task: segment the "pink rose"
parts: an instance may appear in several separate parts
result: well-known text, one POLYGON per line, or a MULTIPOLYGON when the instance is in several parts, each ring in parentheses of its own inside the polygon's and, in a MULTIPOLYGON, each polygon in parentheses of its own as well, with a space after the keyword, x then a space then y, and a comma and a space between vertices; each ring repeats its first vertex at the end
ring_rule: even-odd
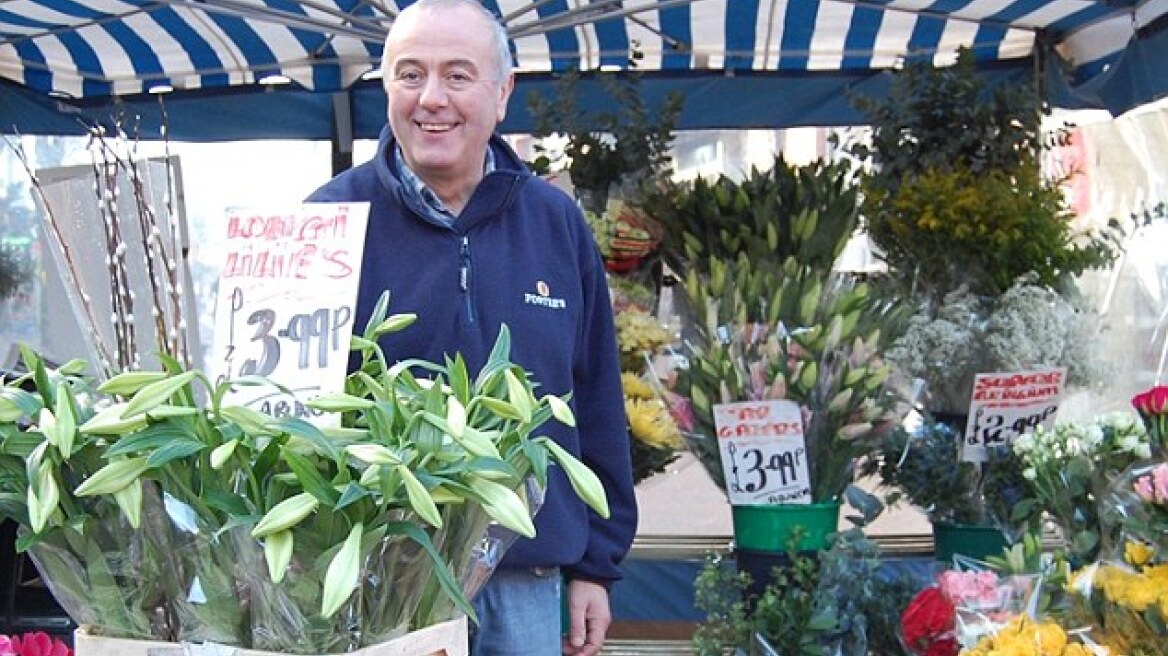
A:
POLYGON ((1134 492, 1146 503, 1155 503, 1155 493, 1153 487, 1152 478, 1149 474, 1136 479, 1133 485, 1134 492))
POLYGON ((1168 504, 1168 463, 1161 463, 1154 468, 1152 473, 1153 489, 1155 499, 1158 504, 1168 504))
POLYGON ((673 392, 665 391, 666 402, 671 416, 682 433, 688 433, 692 431, 696 422, 691 402, 686 398, 673 392))
POLYGON ((17 656, 17 646, 11 638, 5 635, 0 635, 0 656, 17 656))

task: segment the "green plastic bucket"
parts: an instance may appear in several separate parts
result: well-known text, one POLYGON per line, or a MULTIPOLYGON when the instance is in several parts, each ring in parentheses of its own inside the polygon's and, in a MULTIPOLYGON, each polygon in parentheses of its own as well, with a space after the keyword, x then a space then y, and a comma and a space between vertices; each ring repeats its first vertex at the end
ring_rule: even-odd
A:
POLYGON ((800 504, 749 505, 731 506, 735 541, 738 548, 757 551, 784 552, 788 550, 788 539, 794 527, 801 526, 805 533, 796 550, 801 551, 823 550, 830 546, 829 536, 838 530, 840 502, 825 502, 823 503, 800 504))
POLYGON ((960 524, 945 522, 933 522, 934 551, 935 557, 938 561, 951 562, 955 554, 983 561, 987 556, 999 556, 1008 545, 1005 535, 995 527, 986 525, 960 524))

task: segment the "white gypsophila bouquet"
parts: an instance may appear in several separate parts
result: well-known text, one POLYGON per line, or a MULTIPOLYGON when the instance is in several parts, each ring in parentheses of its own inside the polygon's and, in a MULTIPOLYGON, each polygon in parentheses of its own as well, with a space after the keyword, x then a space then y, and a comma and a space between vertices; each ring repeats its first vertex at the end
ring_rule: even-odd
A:
POLYGON ((910 319, 907 330, 885 351, 885 357, 907 379, 918 379, 924 382, 930 411, 962 414, 968 409, 975 374, 1066 367, 1068 386, 1086 387, 1101 379, 1107 371, 1107 365, 1098 355, 1094 343, 1098 330, 1098 316, 1055 291, 1037 284, 1033 276, 1022 276, 1002 295, 994 298, 978 297, 964 288, 948 293, 939 308, 924 308, 910 319))
POLYGON ((1017 438, 1012 445, 1013 453, 1022 460, 1024 477, 1030 489, 1029 498, 1018 505, 1016 513, 1039 509, 1059 528, 1065 538, 1065 547, 1071 556, 1082 562, 1092 562, 1104 547, 1114 540, 1113 529, 1106 520, 1101 504, 1112 480, 1133 464, 1151 457, 1151 445, 1147 431, 1138 416, 1129 412, 1114 412, 1100 415, 1088 421, 1060 421, 1049 430, 1039 426, 1017 438))

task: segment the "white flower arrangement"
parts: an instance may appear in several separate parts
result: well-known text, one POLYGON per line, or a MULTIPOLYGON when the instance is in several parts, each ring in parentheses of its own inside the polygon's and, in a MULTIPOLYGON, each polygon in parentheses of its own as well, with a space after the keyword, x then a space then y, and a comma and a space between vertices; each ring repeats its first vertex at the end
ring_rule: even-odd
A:
POLYGON ((1152 453, 1150 437, 1141 419, 1131 412, 1115 412, 1099 415, 1088 421, 1060 421, 1049 430, 1039 426, 1015 439, 1011 448, 1023 465, 1023 475, 1030 489, 1029 498, 1017 505, 1040 507, 1061 531, 1067 552, 1082 562, 1094 561, 1104 549, 1117 543, 1114 518, 1107 518, 1103 504, 1107 490, 1114 479, 1136 462, 1150 458, 1152 453))
POLYGON ((1058 422, 1050 431, 1038 426, 1031 432, 1022 434, 1013 442, 1013 450, 1027 465, 1023 473, 1027 479, 1035 480, 1041 467, 1059 468, 1072 458, 1081 456, 1092 462, 1101 462, 1117 457, 1125 460, 1151 458, 1151 448, 1147 432, 1139 417, 1129 412, 1112 412, 1095 417, 1090 423, 1075 421, 1058 422))
POLYGON ((1022 276, 1001 296, 994 298, 979 297, 963 288, 947 294, 939 308, 925 308, 910 319, 907 331, 885 351, 885 356, 904 377, 924 381, 931 411, 964 413, 969 405, 974 376, 978 373, 1066 367, 1068 384, 1073 387, 1087 387, 1104 377, 1108 369, 1093 344, 1098 332, 1098 316, 1055 291, 1037 284, 1033 276, 1022 276))

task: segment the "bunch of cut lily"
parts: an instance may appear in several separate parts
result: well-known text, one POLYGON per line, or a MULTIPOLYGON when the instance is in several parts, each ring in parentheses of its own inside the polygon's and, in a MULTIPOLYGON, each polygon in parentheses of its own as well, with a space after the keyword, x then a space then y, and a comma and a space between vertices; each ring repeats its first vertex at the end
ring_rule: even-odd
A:
POLYGON ((602 485, 589 469, 537 430, 545 421, 575 422, 567 399, 549 395, 537 398, 523 368, 510 362, 510 337, 504 326, 484 367, 472 378, 460 356, 438 363, 410 361, 388 366, 376 341, 413 323, 410 315, 387 316, 388 298, 384 296, 363 334, 352 339, 362 365, 347 378, 345 393, 318 397, 309 403, 314 413, 340 415, 336 429, 291 416, 275 417, 223 401, 235 386, 278 384, 256 377, 217 382, 166 357, 163 371, 127 371, 97 386, 80 360, 53 369, 29 349, 22 352, 27 374, 0 387, 0 513, 21 524, 18 549, 29 552, 54 595, 74 620, 104 635, 172 641, 212 642, 286 653, 336 653, 384 641, 473 610, 467 602, 516 535, 534 535, 533 517, 551 463, 562 467, 580 496, 602 516, 608 512, 602 485))

